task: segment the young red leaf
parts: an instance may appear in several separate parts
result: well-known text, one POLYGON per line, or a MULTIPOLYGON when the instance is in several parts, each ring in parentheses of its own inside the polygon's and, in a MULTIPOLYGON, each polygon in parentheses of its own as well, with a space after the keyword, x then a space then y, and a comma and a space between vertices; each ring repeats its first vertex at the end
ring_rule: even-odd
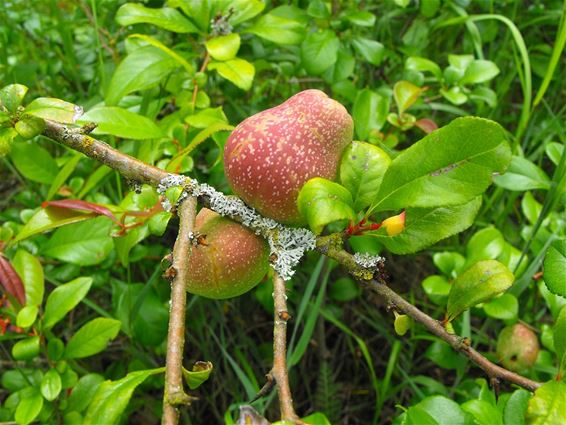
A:
POLYGON ((83 211, 92 212, 98 215, 103 215, 111 219, 113 222, 122 227, 122 224, 118 221, 114 215, 108 208, 101 205, 85 201, 79 200, 68 199, 64 200, 46 201, 41 204, 43 208, 50 207, 78 210, 79 211, 83 211))
POLYGON ((9 261, 5 257, 0 254, 0 284, 3 286, 4 290, 16 300, 17 300, 20 305, 25 305, 26 300, 24 287, 22 282, 20 278, 9 261))

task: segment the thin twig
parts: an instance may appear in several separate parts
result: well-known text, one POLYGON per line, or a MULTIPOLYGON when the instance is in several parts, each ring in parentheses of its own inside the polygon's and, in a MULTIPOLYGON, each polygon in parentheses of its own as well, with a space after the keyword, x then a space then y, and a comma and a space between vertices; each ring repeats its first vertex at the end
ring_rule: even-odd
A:
POLYGON ((188 268, 189 256, 191 248, 191 236, 194 231, 196 208, 196 201, 195 197, 190 197, 181 203, 178 209, 179 221, 179 232, 174 246, 172 270, 174 275, 171 286, 171 297, 170 316, 168 332, 164 396, 163 401, 163 410, 162 425, 177 425, 179 418, 178 407, 190 403, 191 398, 183 391, 183 356, 185 340, 185 324, 186 290, 185 285, 188 268))
POLYGON ((287 421, 296 424, 301 423, 294 409, 292 397, 289 382, 286 358, 286 345, 287 323, 290 318, 287 308, 287 301, 285 281, 275 272, 273 281, 274 287, 273 295, 274 303, 274 326, 273 349, 274 358, 271 376, 275 379, 279 400, 281 421, 287 421))
MULTIPOLYGON (((384 284, 373 281, 374 273, 357 264, 353 256, 342 248, 344 234, 334 234, 317 238, 317 251, 335 260, 357 279, 362 282, 373 291, 389 300, 401 311, 410 316, 416 321, 423 324, 428 330, 450 344, 456 350, 465 355, 487 373, 490 378, 500 378, 532 391, 540 386, 540 383, 514 373, 491 362, 478 352, 465 344, 460 337, 450 334, 444 329, 440 323, 405 300, 384 284)), ((48 137, 84 154, 114 169, 128 179, 156 186, 171 173, 144 163, 117 150, 102 142, 81 133, 75 129, 54 122, 46 121, 46 128, 43 134, 48 137)), ((230 216, 236 221, 244 221, 237 216, 230 216)))

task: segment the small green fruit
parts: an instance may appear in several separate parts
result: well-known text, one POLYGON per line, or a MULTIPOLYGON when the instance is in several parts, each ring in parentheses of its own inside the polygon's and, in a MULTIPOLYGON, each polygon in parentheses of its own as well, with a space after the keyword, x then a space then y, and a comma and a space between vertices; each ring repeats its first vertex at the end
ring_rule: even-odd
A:
POLYGON ((535 364, 539 351, 539 343, 537 337, 533 331, 523 324, 518 323, 514 325, 505 327, 501 332, 498 339, 496 351, 502 365, 511 370, 517 372, 525 372, 535 364))
POLYGON ((200 243, 193 246, 190 256, 186 289, 191 293, 214 299, 224 299, 238 296, 248 291, 258 284, 268 271, 269 248, 266 241, 247 228, 208 209, 203 208, 196 217, 195 230, 201 238, 200 243))

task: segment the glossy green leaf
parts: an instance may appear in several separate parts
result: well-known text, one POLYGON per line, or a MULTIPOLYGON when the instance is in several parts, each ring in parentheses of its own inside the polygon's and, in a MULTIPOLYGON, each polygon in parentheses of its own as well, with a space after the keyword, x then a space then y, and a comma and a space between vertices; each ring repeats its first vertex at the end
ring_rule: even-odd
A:
POLYGON ((485 312, 488 316, 496 319, 505 320, 511 320, 517 318, 519 306, 517 298, 513 295, 508 293, 506 293, 484 304, 483 308, 485 312))
POLYGON ((483 102, 493 108, 497 107, 497 94, 492 89, 482 86, 478 86, 469 94, 470 100, 478 100, 483 102))
POLYGON ((80 106, 55 98, 48 98, 42 97, 34 100, 27 105, 25 109, 26 114, 62 123, 72 124, 80 117, 83 112, 82 108, 80 106))
POLYGON ((98 389, 104 380, 104 378, 100 375, 95 373, 91 373, 81 377, 73 388, 73 390, 68 400, 70 410, 81 412, 86 410, 98 389))
POLYGON ((496 64, 490 61, 486 60, 474 60, 467 66, 463 77, 460 81, 461 84, 475 84, 482 83, 488 81, 492 79, 500 73, 499 69, 496 64))
POLYGON ((12 357, 16 360, 31 360, 39 355, 40 345, 40 336, 32 336, 20 340, 13 345, 12 350, 12 357))
POLYGON ((186 117, 185 120, 188 124, 195 128, 203 129, 219 123, 221 124, 228 125, 228 121, 226 116, 221 106, 216 108, 208 108, 201 110, 194 114, 186 117))
POLYGON ((446 126, 433 132, 399 154, 392 162, 385 175, 374 205, 370 210, 396 210, 408 207, 430 207, 462 204, 468 202, 484 191, 491 183, 493 173, 504 171, 510 159, 510 149, 505 139, 505 134, 502 128, 492 121, 474 117, 456 119, 446 126))
POLYGON ((437 425, 440 423, 437 421, 423 409, 419 406, 411 406, 406 412, 406 416, 403 425, 437 425))
POLYGON ((159 138, 163 137, 163 133, 152 120, 148 118, 118 107, 112 106, 103 106, 92 109, 81 117, 79 123, 95 122, 97 126, 93 133, 98 134, 108 134, 124 138, 135 139, 146 139, 159 138))
POLYGON ((412 56, 407 59, 405 63, 405 69, 412 70, 420 72, 430 72, 440 81, 442 77, 442 73, 440 67, 434 62, 428 59, 420 57, 412 56))
POLYGON ((550 180, 544 171, 527 159, 517 156, 513 156, 507 170, 504 175, 496 176, 494 179, 495 184, 508 190, 517 191, 523 191, 537 189, 550 189, 550 180))
POLYGON ((46 199, 48 201, 52 199, 67 179, 73 172, 83 156, 78 153, 68 160, 58 173, 51 185, 48 193, 46 199))
POLYGON ((327 69, 335 64, 337 60, 337 56, 340 43, 338 38, 333 31, 327 30, 322 30, 308 34, 301 45, 301 62, 306 71, 312 75, 320 75, 327 69))
POLYGON ((394 85, 393 94, 397 107, 399 116, 401 115, 414 104, 422 92, 422 89, 407 81, 399 81, 394 85))
POLYGON ((183 368, 183 372, 184 378, 189 388, 193 390, 197 388, 210 378, 209 377, 213 370, 213 364, 210 362, 205 362, 199 361, 194 364, 192 370, 190 371, 183 368))
POLYGON ((353 109, 353 117, 357 136, 363 140, 367 140, 372 130, 381 130, 386 121, 387 115, 389 111, 389 99, 369 89, 363 89, 357 93, 353 109))
POLYGON ((360 211, 369 206, 375 198, 378 192, 383 176, 391 161, 388 155, 381 149, 369 143, 354 141, 348 145, 343 153, 340 165, 340 180, 343 186, 351 192, 354 202, 354 207, 355 211, 360 211))
POLYGON ((62 386, 61 378, 57 370, 52 368, 44 375, 40 387, 41 393, 46 400, 51 401, 55 400, 61 392, 62 386))
POLYGON ((39 310, 37 305, 27 305, 18 312, 17 317, 16 323, 18 327, 27 328, 33 325, 37 317, 38 311, 39 310))
POLYGON ((465 103, 468 99, 467 94, 463 93, 461 87, 455 86, 448 89, 440 88, 440 94, 446 99, 450 102, 455 105, 461 105, 465 103))
POLYGON ((148 23, 173 32, 180 33, 197 33, 199 32, 195 25, 175 9, 166 7, 158 8, 148 8, 140 4, 126 3, 116 12, 116 21, 123 26, 141 23, 148 23))
POLYGON ((396 315, 394 322, 394 328, 397 335, 401 336, 405 335, 408 330, 410 329, 412 322, 411 318, 408 316, 404 314, 399 314, 401 315, 396 315))
POLYGON ((36 234, 45 232, 61 226, 91 219, 95 216, 92 214, 86 214, 83 212, 67 209, 48 207, 46 208, 41 208, 34 214, 15 237, 14 242, 18 242, 36 234))
POLYGON ((217 70, 218 74, 243 90, 250 90, 255 74, 255 68, 253 64, 243 59, 237 58, 223 62, 213 62, 209 64, 209 69, 213 70, 217 70))
POLYGON ((526 192, 523 197, 521 203, 521 210, 522 212, 531 224, 535 224, 542 211, 542 205, 535 198, 531 192, 526 192))
POLYGON ((305 26, 298 20, 284 16, 281 12, 281 7, 272 10, 268 13, 260 17, 247 31, 267 40, 279 44, 300 44, 303 40, 305 36, 305 26))
POLYGON ((156 86, 179 65, 177 61, 165 52, 151 45, 137 49, 124 58, 120 63, 113 74, 110 83, 106 92, 105 102, 107 106, 112 106, 117 104, 127 94, 140 90, 144 90, 156 86))
POLYGON ((547 250, 544 260, 544 280, 549 291, 555 294, 566 298, 566 239, 562 239, 553 242, 547 250))
POLYGON ((30 139, 42 133, 45 128, 45 121, 38 117, 31 115, 23 115, 16 123, 14 128, 20 136, 24 139, 30 139))
POLYGON ((405 228, 400 234, 390 237, 381 232, 371 234, 379 238, 380 242, 391 252, 398 254, 406 254, 419 251, 441 240, 458 233, 466 229, 473 224, 474 219, 478 212, 481 204, 481 198, 477 197, 466 204, 434 208, 408 208, 406 211, 406 217, 405 228))
POLYGON ((529 402, 526 417, 526 423, 529 425, 554 425, 566 423, 566 409, 563 407, 566 406, 566 383, 562 380, 550 380, 536 390, 534 395, 529 402))
POLYGON ((16 253, 12 261, 12 265, 20 277, 24 285, 26 297, 26 305, 34 305, 38 306, 42 303, 44 292, 44 275, 43 268, 37 257, 20 248, 16 253))
POLYGON ((321 178, 312 178, 302 188, 299 194, 297 202, 298 208, 301 214, 307 221, 312 231, 319 234, 327 224, 340 220, 355 220, 356 215, 353 209, 353 201, 350 192, 342 186, 334 182, 321 178))
POLYGON ((559 366, 562 371, 566 366, 566 307, 563 307, 560 312, 555 322, 553 329, 553 336, 554 348, 559 362, 559 366))
POLYGON ((33 181, 46 184, 51 184, 58 174, 58 168, 57 164, 49 152, 36 143, 27 142, 23 143, 14 143, 12 146, 10 156, 17 170, 26 178, 33 181))
POLYGON ((422 281, 422 285, 423 289, 428 296, 435 304, 440 305, 445 303, 447 298, 450 291, 451 285, 445 277, 437 275, 428 276, 428 277, 422 281))
POLYGON ((414 406, 421 409, 440 425, 468 425, 469 423, 465 413, 457 403, 443 396, 437 395, 427 397, 414 406))
POLYGON ((42 410, 44 402, 43 397, 37 389, 33 387, 29 387, 20 392, 20 401, 15 412, 15 420, 18 425, 28 425, 34 421, 42 410))
MULTIPOLYGON (((211 23, 211 4, 210 0, 203 1, 201 0, 172 0, 167 2, 167 5, 173 7, 179 7, 197 26, 201 31, 206 33, 211 23)), ((224 13, 228 14, 228 9, 224 13)), ((218 2, 217 0, 213 4, 218 2)))
POLYGON ((304 423, 311 425, 331 425, 330 421, 328 419, 323 413, 319 412, 314 412, 316 413, 313 413, 308 416, 301 419, 304 423))
POLYGON ((551 161, 557 166, 559 162, 562 155, 564 151, 564 144, 563 144, 556 142, 551 142, 546 145, 545 150, 546 154, 551 161))
POLYGON ((138 39, 142 40, 146 43, 159 49, 177 61, 177 63, 183 67, 189 74, 193 74, 194 70, 193 66, 181 55, 177 53, 173 50, 164 45, 163 43, 156 39, 147 35, 141 34, 134 34, 129 36, 129 38, 138 39))
POLYGON ((358 54, 364 58, 364 60, 371 64, 376 66, 380 65, 383 60, 385 56, 386 51, 384 47, 380 42, 370 39, 360 37, 356 37, 352 42, 353 47, 358 54))
POLYGON ((366 27, 371 27, 375 24, 376 20, 376 16, 372 13, 367 11, 351 11, 345 16, 348 21, 355 25, 366 27))
POLYGON ((442 251, 444 252, 438 252, 433 255, 433 261, 436 267, 446 276, 451 277, 455 277, 459 274, 462 269, 464 265, 466 260, 460 253, 454 252, 442 251))
POLYGON ((19 84, 12 84, 4 87, 0 89, 0 105, 4 106, 10 113, 15 113, 17 109, 21 104, 28 90, 26 86, 19 84))
POLYGON ((487 260, 478 262, 472 266, 457 278, 452 285, 447 304, 446 320, 451 321, 466 310, 480 303, 487 301, 504 292, 511 286, 514 280, 513 273, 502 264, 494 260, 487 260))
POLYGON ((227 61, 235 58, 240 47, 241 40, 239 34, 235 33, 232 33, 227 35, 219 36, 210 39, 206 41, 205 45, 208 52, 213 59, 220 61, 227 61))
POLYGON ((83 325, 70 339, 67 345, 65 353, 65 357, 70 359, 87 357, 96 354, 105 349, 110 340, 114 339, 120 330, 121 322, 117 320, 106 318, 96 318, 83 325))
POLYGON ((42 248, 42 254, 64 261, 83 266, 98 264, 104 260, 113 246, 112 239, 109 234, 113 222, 105 217, 99 217, 91 221, 72 224, 59 229, 52 235, 50 239, 42 248))
POLYGON ((144 370, 131 372, 125 377, 117 381, 105 381, 99 387, 86 413, 83 425, 114 424, 118 422, 123 412, 126 408, 133 393, 137 386, 144 382, 149 376, 165 372, 163 367, 158 369, 144 370))
POLYGON ((477 399, 475 400, 470 400, 466 402, 461 405, 462 409, 472 415, 478 424, 483 425, 503 425, 502 419, 501 415, 499 411, 495 406, 484 400, 477 399))
POLYGON ((523 389, 518 389, 513 392, 509 398, 503 410, 503 421, 505 425, 525 425, 525 416, 529 400, 531 397, 531 393, 523 389))
POLYGON ((69 312, 78 305, 78 303, 87 295, 92 283, 92 278, 88 277, 80 277, 59 286, 51 292, 47 299, 43 319, 43 325, 44 329, 50 329, 64 317, 69 312))
POLYGON ((497 229, 490 226, 476 232, 470 239, 466 247, 466 268, 480 260, 498 259, 505 247, 506 243, 501 232, 497 229))
POLYGON ((265 7, 265 3, 260 0, 233 0, 226 6, 225 11, 232 9, 233 13, 230 17, 229 22, 233 25, 237 25, 241 23, 249 20, 253 18, 259 14, 263 11, 265 7))

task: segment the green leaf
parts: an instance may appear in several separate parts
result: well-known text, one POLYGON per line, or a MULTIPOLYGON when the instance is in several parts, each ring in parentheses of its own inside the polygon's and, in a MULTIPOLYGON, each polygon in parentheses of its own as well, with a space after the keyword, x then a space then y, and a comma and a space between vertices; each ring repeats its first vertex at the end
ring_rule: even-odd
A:
POLYGON ((428 296, 435 304, 440 305, 445 303, 447 298, 450 291, 451 285, 445 277, 437 275, 433 275, 426 277, 422 282, 423 289, 428 296))
POLYGON ((495 184, 506 189, 514 191, 524 191, 536 189, 543 189, 548 190, 550 187, 550 180, 544 171, 527 159, 517 156, 513 156, 507 170, 504 175, 496 176, 494 179, 495 184))
POLYGON ((534 396, 530 399, 526 416, 526 422, 530 425, 553 425, 566 423, 566 409, 563 407, 566 406, 566 382, 563 381, 551 380, 536 390, 534 396))
POLYGON ((50 329, 57 323, 81 301, 87 295, 92 283, 92 278, 88 277, 79 277, 65 284, 58 286, 47 298, 43 320, 43 325, 44 329, 50 329))
POLYGON ((31 360, 39 355, 40 345, 40 336, 33 336, 20 340, 13 345, 12 350, 12 357, 16 360, 31 360))
POLYGON ((551 142, 546 145, 545 150, 546 154, 551 161, 557 166, 560 161, 560 159, 564 151, 564 144, 563 144, 556 142, 551 142))
POLYGON ((55 98, 48 98, 42 97, 34 100, 26 106, 24 112, 29 115, 62 123, 72 124, 80 117, 83 112, 81 107, 71 103, 55 98))
POLYGON ((72 336, 67 345, 65 353, 65 357, 71 359, 88 357, 103 351, 106 347, 109 341, 115 338, 120 330, 121 322, 115 319, 103 318, 95 318, 84 325, 72 336))
POLYGON ((372 130, 381 130, 386 121, 387 115, 389 111, 389 99, 369 89, 365 89, 358 92, 355 101, 353 109, 353 117, 357 136, 362 140, 366 140, 372 130))
POLYGON ((449 252, 446 251, 442 252, 438 252, 433 255, 433 261, 435 265, 445 276, 452 277, 456 277, 462 269, 466 261, 464 257, 460 254, 456 252, 449 252))
POLYGON ((505 248, 506 243, 500 231, 493 227, 489 226, 475 233, 470 239, 466 247, 466 263, 464 268, 467 268, 478 261, 492 259, 492 260, 497 259, 501 255, 505 248))
POLYGON ((37 317, 38 311, 38 305, 27 305, 21 309, 18 313, 16 323, 18 327, 27 328, 33 325, 37 317))
POLYGON ((389 157, 384 151, 377 147, 368 143, 362 142, 354 141, 347 146, 343 154, 340 165, 340 180, 343 186, 351 192, 354 202, 354 207, 355 211, 360 211, 369 206, 375 198, 379 189, 383 176, 391 161, 389 157))
POLYGON ((62 385, 61 378, 57 370, 52 368, 44 375, 40 387, 41 393, 46 400, 51 401, 55 400, 59 395, 62 389, 62 385))
POLYGON ((517 318, 518 312, 519 307, 517 299, 513 294, 505 293, 498 297, 483 305, 483 309, 488 316, 496 319, 505 320, 511 320, 517 318))
POLYGON ((396 315, 394 322, 394 328, 397 335, 401 336, 405 335, 408 330, 410 329, 412 321, 410 317, 404 314, 399 314, 401 315, 396 315))
POLYGON ((503 425, 501 414, 497 408, 488 402, 483 400, 476 399, 474 400, 470 400, 462 404, 461 406, 463 410, 469 413, 474 417, 478 424, 483 425, 503 425))
POLYGON ((311 230, 318 235, 327 224, 340 220, 355 220, 356 215, 353 209, 353 201, 350 192, 345 188, 337 183, 328 180, 323 178, 312 178, 302 188, 299 194, 297 202, 298 208, 301 214, 307 221, 311 230))
POLYGON ((405 63, 405 69, 410 70, 421 72, 431 72, 435 76, 437 80, 442 80, 442 73, 440 67, 434 62, 430 60, 425 58, 412 56, 407 59, 405 63))
POLYGON ((342 277, 333 282, 330 286, 328 290, 328 294, 333 300, 341 302, 348 302, 353 300, 359 296, 361 291, 360 287, 354 280, 349 277, 342 277))
POLYGON ((500 72, 498 67, 493 62, 486 60, 475 60, 467 66, 463 77, 460 81, 461 84, 476 84, 485 82, 490 80, 494 78, 500 72))
POLYGON ((234 26, 251 19, 256 16, 263 11, 265 7, 265 3, 259 0, 234 0, 229 3, 224 9, 224 14, 228 14, 225 12, 232 9, 233 13, 230 17, 229 22, 234 26))
POLYGON ((330 421, 328 419, 323 413, 319 412, 314 412, 316 413, 313 413, 308 416, 301 419, 304 423, 311 425, 331 425, 330 421))
POLYGON ((17 170, 26 178, 33 181, 46 184, 51 184, 56 177, 59 170, 57 164, 48 151, 43 148, 36 143, 27 142, 23 143, 13 143, 10 156, 17 170))
POLYGON ((18 242, 36 234, 46 232, 52 229, 62 226, 90 219, 95 216, 92 214, 86 214, 83 212, 67 209, 47 207, 48 208, 40 208, 29 220, 15 237, 14 242, 18 242))
POLYGON ((139 48, 128 55, 118 66, 113 75, 109 85, 106 91, 105 103, 109 106, 116 105, 125 95, 139 90, 143 90, 157 86, 160 82, 178 66, 178 62, 167 53, 151 45, 139 48))
POLYGON ((103 106, 92 109, 81 117, 79 123, 82 124, 90 122, 94 122, 98 125, 94 131, 95 134, 109 134, 123 138, 136 139, 140 140, 145 139, 160 138, 164 136, 162 132, 156 124, 148 118, 118 107, 112 106, 103 106))
POLYGON ((235 58, 240 47, 241 40, 239 34, 236 33, 232 33, 227 35, 214 37, 206 41, 205 44, 207 50, 212 58, 219 61, 227 61, 235 58))
POLYGON ((177 61, 180 65, 184 67, 188 74, 194 74, 194 70, 192 65, 180 55, 171 49, 170 49, 161 42, 147 35, 139 34, 134 34, 129 36, 129 38, 135 38, 140 39, 144 41, 150 45, 155 47, 159 49, 177 61))
POLYGON ((194 25, 179 12, 175 9, 166 7, 154 9, 138 4, 130 3, 126 3, 116 12, 116 20, 121 26, 131 25, 139 23, 148 23, 167 30, 178 33, 198 33, 199 31, 194 25))
POLYGON ((525 416, 531 394, 527 390, 519 389, 513 392, 505 405, 503 412, 503 420, 505 425, 525 425, 525 416))
POLYGON ((112 221, 105 217, 99 217, 91 221, 72 224, 59 229, 52 235, 50 239, 42 248, 42 254, 64 261, 83 266, 98 264, 104 260, 113 247, 112 238, 108 235, 112 226, 112 221))
POLYGON ((83 412, 87 408, 104 379, 101 375, 95 373, 91 373, 81 377, 73 388, 73 390, 68 400, 69 406, 69 410, 80 412, 83 412))
POLYGON ((130 263, 129 258, 130 252, 132 248, 138 244, 147 237, 149 233, 148 226, 144 225, 130 230, 123 236, 113 238, 113 240, 116 252, 121 263, 124 267, 128 267, 130 263))
POLYGON ((334 32, 329 30, 322 30, 314 33, 309 33, 304 40, 301 46, 301 62, 306 71, 312 75, 320 75, 327 69, 335 64, 337 60, 338 49, 341 44, 334 32))
POLYGON ((563 307, 560 312, 555 322, 553 329, 553 335, 554 347, 559 363, 559 367, 562 372, 566 365, 566 307, 563 307))
POLYGON ((566 297, 566 239, 562 239, 553 242, 547 250, 544 260, 544 281, 549 291, 554 294, 566 297))
POLYGON ((467 96, 463 93, 461 87, 455 86, 448 89, 440 88, 440 94, 450 102, 455 105, 460 105, 464 104, 467 100, 467 96))
POLYGON ((502 128, 492 121, 474 117, 456 118, 446 126, 433 132, 399 154, 392 162, 385 175, 374 205, 369 211, 396 210, 408 207, 436 207, 462 204, 468 202, 484 191, 490 185, 493 173, 504 171, 510 159, 510 149, 505 139, 505 134, 502 128))
POLYGON ((187 384, 192 391, 197 388, 205 382, 209 377, 213 370, 213 365, 211 362, 207 362, 197 361, 193 366, 191 372, 183 368, 183 372, 184 378, 187 384))
POLYGON ((393 93, 394 97, 398 110, 398 114, 401 115, 414 104, 420 95, 422 91, 422 89, 407 81, 398 81, 394 86, 393 93))
POLYGON ((26 305, 33 305, 38 306, 42 303, 44 291, 44 274, 42 265, 35 256, 20 248, 16 253, 12 261, 12 265, 22 280, 25 289, 26 299, 26 305))
POLYGON ((497 106, 497 94, 492 90, 486 87, 482 86, 476 86, 470 95, 470 99, 475 100, 479 100, 484 102, 491 107, 494 108, 497 106))
POLYGON ((185 118, 185 122, 192 126, 192 127, 202 129, 207 128, 215 124, 219 124, 228 125, 228 121, 226 116, 223 111, 222 107, 218 107, 216 108, 207 108, 185 118))
POLYGON ((95 395, 93 400, 89 406, 85 416, 83 425, 87 425, 114 424, 118 422, 123 412, 126 408, 134 390, 150 376, 164 372, 164 367, 158 369, 144 370, 132 372, 120 380, 116 381, 106 381, 100 385, 95 395))
POLYGON ((470 64, 474 61, 474 59, 473 55, 457 55, 449 54, 448 57, 449 65, 460 71, 465 72, 465 71, 470 64))
POLYGON ((453 283, 449 296, 447 306, 446 320, 451 321, 466 310, 480 303, 487 301, 504 292, 512 285, 514 278, 513 273, 507 269, 504 265, 494 260, 485 260, 477 263, 472 266, 457 278, 453 283))
POLYGON ((406 220, 404 230, 398 235, 389 237, 382 233, 371 233, 372 236, 380 237, 379 241, 391 252, 398 254, 406 254, 419 251, 441 240, 458 233, 466 229, 473 224, 474 219, 478 212, 481 204, 481 198, 478 197, 465 204, 452 206, 433 208, 408 208, 406 211, 406 220))
POLYGON ((351 42, 356 52, 362 56, 364 60, 371 64, 376 66, 380 65, 384 58, 386 53, 385 49, 383 45, 377 41, 361 37, 357 37, 351 42))
POLYGON ((366 27, 371 27, 375 24, 376 20, 376 16, 368 11, 357 11, 349 13, 345 16, 347 20, 355 25, 366 27))
POLYGON ((251 87, 255 73, 255 68, 253 64, 243 59, 236 58, 225 62, 213 62, 209 64, 208 68, 212 70, 217 70, 220 76, 228 80, 243 90, 248 91, 251 87))
POLYGON ((45 128, 45 122, 43 119, 30 115, 24 115, 17 121, 14 128, 22 138, 26 139, 30 139, 42 133, 45 128))
POLYGON ((465 413, 457 403, 443 396, 436 395, 427 397, 416 405, 425 412, 440 425, 465 425, 469 424, 465 413))
POLYGON ((0 89, 0 105, 4 106, 11 114, 16 113, 17 109, 21 104, 28 90, 26 86, 19 84, 11 84, 0 89))
POLYGON ((18 425, 27 425, 33 422, 42 410, 44 401, 39 391, 33 387, 29 387, 20 392, 20 401, 15 412, 15 420, 18 425))
POLYGON ((279 44, 300 44, 303 40, 305 36, 305 26, 298 20, 287 17, 281 12, 282 7, 278 7, 266 14, 261 16, 247 31, 267 40, 279 44))

